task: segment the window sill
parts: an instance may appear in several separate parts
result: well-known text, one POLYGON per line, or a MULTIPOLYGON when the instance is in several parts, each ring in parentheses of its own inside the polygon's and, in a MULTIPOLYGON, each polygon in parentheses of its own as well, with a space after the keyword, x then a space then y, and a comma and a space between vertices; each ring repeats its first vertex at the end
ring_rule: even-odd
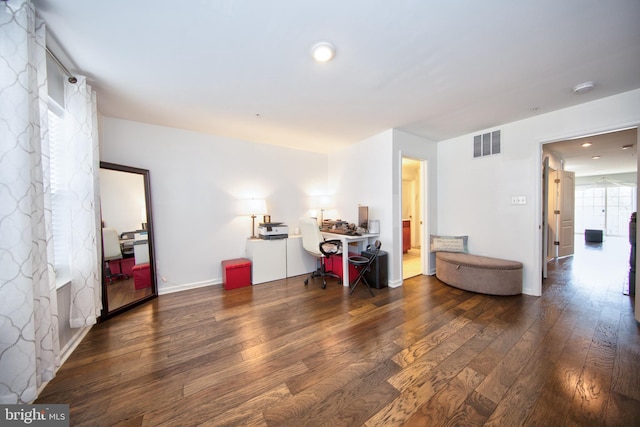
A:
POLYGON ((71 277, 57 277, 56 280, 56 289, 58 289, 58 290, 70 284, 71 282, 71 277))

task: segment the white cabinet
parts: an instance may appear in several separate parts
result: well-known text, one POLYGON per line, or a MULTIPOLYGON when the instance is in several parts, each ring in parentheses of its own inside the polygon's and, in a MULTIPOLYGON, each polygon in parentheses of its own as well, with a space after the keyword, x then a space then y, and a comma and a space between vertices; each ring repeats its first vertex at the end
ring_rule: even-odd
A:
POLYGON ((148 238, 147 231, 143 233, 136 233, 134 239, 133 245, 135 261, 136 265, 148 263, 150 259, 149 254, 148 238))
POLYGON ((257 284, 285 278, 287 273, 286 266, 286 239, 271 240, 253 239, 247 240, 247 258, 252 261, 252 284, 257 284))
POLYGON ((134 253, 135 265, 144 264, 150 262, 148 241, 142 242, 136 242, 133 247, 134 249, 134 253))
POLYGON ((288 238, 274 240, 252 239, 247 239, 247 258, 252 261, 252 284, 258 284, 313 272, 316 267, 316 259, 305 251, 302 246, 302 238, 298 235, 293 235, 288 238))

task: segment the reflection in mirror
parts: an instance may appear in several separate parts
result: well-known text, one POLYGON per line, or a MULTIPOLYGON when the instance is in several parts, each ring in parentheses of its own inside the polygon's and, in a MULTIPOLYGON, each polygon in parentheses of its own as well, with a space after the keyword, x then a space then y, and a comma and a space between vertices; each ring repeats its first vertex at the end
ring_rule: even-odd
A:
POLYGON ((157 295, 153 249, 153 243, 148 170, 101 162, 100 175, 103 257, 103 295, 104 317, 124 311, 157 295))

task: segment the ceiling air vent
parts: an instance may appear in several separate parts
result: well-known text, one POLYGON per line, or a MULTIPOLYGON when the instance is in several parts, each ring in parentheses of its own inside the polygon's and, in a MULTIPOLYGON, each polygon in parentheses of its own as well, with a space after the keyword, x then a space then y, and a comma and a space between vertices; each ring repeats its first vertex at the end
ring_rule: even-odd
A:
POLYGON ((474 158, 497 154, 501 152, 501 131, 497 130, 492 132, 474 136, 473 153, 474 158))

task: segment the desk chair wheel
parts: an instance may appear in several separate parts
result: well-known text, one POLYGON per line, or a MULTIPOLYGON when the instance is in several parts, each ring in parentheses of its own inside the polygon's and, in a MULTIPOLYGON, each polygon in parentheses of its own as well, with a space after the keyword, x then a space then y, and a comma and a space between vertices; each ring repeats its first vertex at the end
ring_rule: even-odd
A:
POLYGON ((332 272, 326 272, 322 264, 321 268, 311 273, 304 281, 304 285, 308 285, 310 279, 317 277, 322 277, 323 282, 321 288, 326 290, 327 285, 326 278, 331 277, 336 278, 340 285, 343 283, 341 277, 336 274, 332 272))

